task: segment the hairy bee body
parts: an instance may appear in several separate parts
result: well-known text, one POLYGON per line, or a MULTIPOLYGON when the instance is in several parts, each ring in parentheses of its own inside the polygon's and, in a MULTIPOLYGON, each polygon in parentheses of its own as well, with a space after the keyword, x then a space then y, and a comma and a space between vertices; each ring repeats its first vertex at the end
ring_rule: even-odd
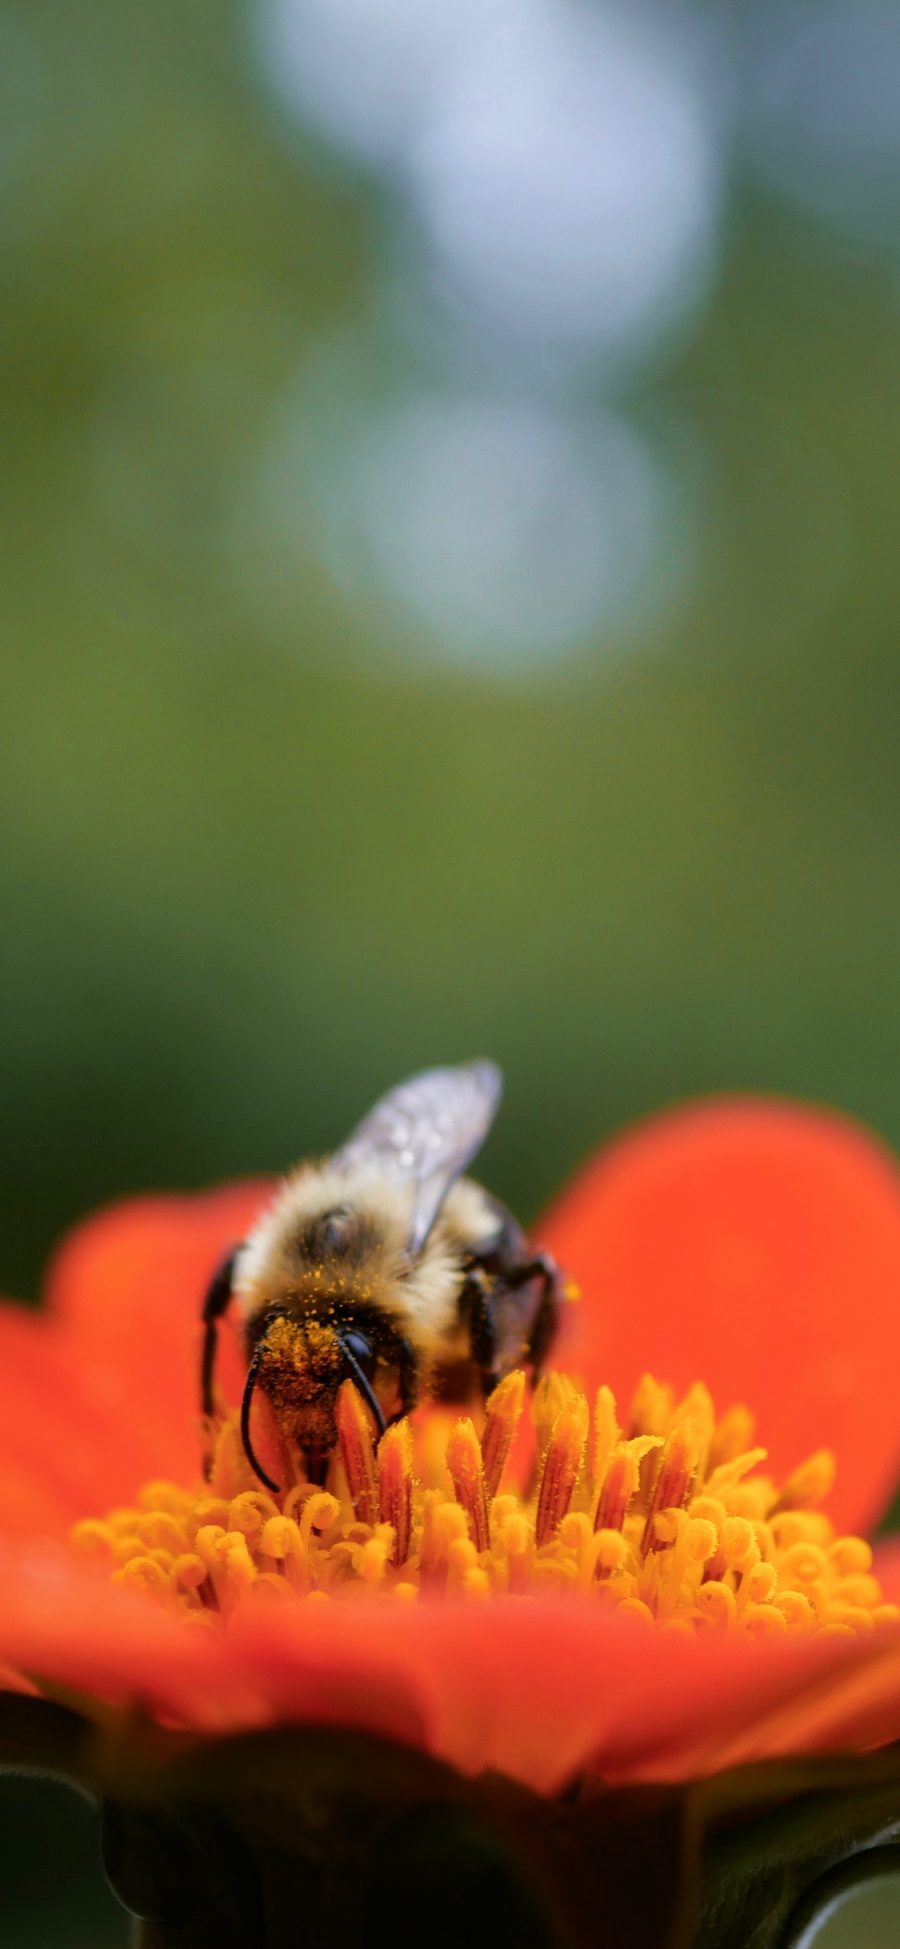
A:
POLYGON ((484 1243, 494 1244, 512 1221, 476 1182, 464 1179, 454 1185, 420 1253, 412 1259, 407 1251, 410 1197, 379 1169, 343 1171, 327 1162, 323 1167, 304 1165, 290 1178, 237 1257, 233 1274, 234 1298, 251 1353, 260 1322, 272 1306, 300 1315, 311 1313, 323 1319, 335 1311, 378 1314, 415 1349, 423 1382, 433 1364, 459 1358, 466 1350, 458 1300, 468 1260, 484 1243))
POLYGON ((519 1225, 476 1181, 459 1174, 481 1143, 499 1096, 499 1074, 487 1063, 422 1073, 381 1101, 342 1150, 320 1163, 304 1163, 288 1177, 274 1200, 210 1286, 205 1307, 204 1408, 211 1410, 215 1321, 233 1299, 249 1362, 241 1427, 246 1451, 260 1478, 275 1487, 255 1457, 250 1430, 250 1406, 255 1386, 267 1397, 283 1436, 302 1455, 309 1480, 322 1480, 337 1437, 334 1412, 338 1386, 349 1376, 364 1394, 380 1428, 410 1409, 421 1395, 446 1393, 465 1371, 478 1375, 486 1393, 508 1369, 529 1361, 538 1368, 555 1324, 559 1296, 557 1271, 547 1259, 531 1257, 519 1225))

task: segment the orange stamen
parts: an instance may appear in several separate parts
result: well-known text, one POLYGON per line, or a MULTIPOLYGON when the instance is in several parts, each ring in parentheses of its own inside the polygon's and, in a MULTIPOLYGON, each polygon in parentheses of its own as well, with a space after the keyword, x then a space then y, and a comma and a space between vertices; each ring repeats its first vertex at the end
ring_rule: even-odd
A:
POLYGON ((513 1439, 523 1410, 525 1395, 525 1374, 520 1370, 514 1370, 500 1382, 488 1399, 485 1426, 481 1441, 482 1465, 487 1496, 491 1500, 497 1493, 513 1439))
POLYGON ((625 1446, 620 1446, 609 1462, 601 1490, 596 1512, 595 1527, 597 1531, 620 1531, 637 1484, 637 1469, 634 1459, 625 1446))
POLYGON ((335 1408, 335 1417, 340 1448, 354 1510, 361 1522, 374 1522, 378 1507, 378 1481, 372 1435, 372 1421, 370 1413, 352 1381, 346 1379, 338 1390, 335 1408))
POLYGON ((394 1564, 404 1564, 409 1552, 411 1521, 413 1447, 409 1423, 405 1420, 389 1427, 382 1438, 378 1451, 378 1470, 381 1520, 393 1527, 394 1539, 391 1559, 394 1564))
POLYGON ((480 1552, 488 1548, 489 1532, 487 1499, 481 1449, 472 1421, 467 1417, 458 1421, 449 1438, 447 1445, 447 1463, 457 1500, 468 1519, 471 1538, 476 1550, 480 1552))
POLYGON ((621 1529, 632 1501, 638 1490, 642 1461, 655 1449, 662 1445, 662 1436, 640 1436, 618 1444, 608 1463, 604 1478, 601 1484, 595 1519, 595 1530, 621 1529))
POLYGON ((678 1422, 666 1440, 659 1469, 647 1514, 642 1545, 644 1551, 655 1546, 655 1528, 657 1515, 662 1511, 681 1508, 688 1498, 696 1475, 703 1442, 702 1434, 695 1420, 689 1416, 678 1422))
POLYGON ((570 1405, 563 1408, 554 1425, 541 1467, 535 1531, 538 1548, 552 1536, 569 1507, 583 1458, 588 1430, 588 1408, 583 1396, 575 1395, 570 1405))

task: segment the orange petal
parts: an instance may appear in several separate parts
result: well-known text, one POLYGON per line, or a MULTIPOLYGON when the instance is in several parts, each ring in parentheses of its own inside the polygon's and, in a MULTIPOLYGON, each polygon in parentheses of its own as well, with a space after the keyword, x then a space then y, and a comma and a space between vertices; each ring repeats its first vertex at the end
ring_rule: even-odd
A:
POLYGON ((324 1722, 389 1730, 474 1775, 491 1767, 552 1795, 586 1767, 613 1781, 681 1779, 716 1770, 734 1755, 756 1759, 771 1753, 884 1744, 900 1734, 900 1633, 881 1638, 748 1643, 742 1638, 687 1640, 571 1601, 479 1606, 427 1600, 391 1616, 391 1605, 248 1607, 231 1628, 231 1643, 250 1690, 264 1697, 275 1722, 324 1722))
POLYGON ((138 1705, 167 1723, 213 1730, 276 1723, 319 1723, 355 1727, 414 1744, 473 1774, 491 1766, 545 1793, 555 1793, 579 1771, 590 1767, 611 1781, 684 1779, 776 1753, 865 1748, 900 1736, 900 1632, 805 1642, 782 1639, 750 1645, 738 1637, 695 1640, 637 1627, 609 1612, 571 1602, 473 1605, 424 1601, 401 1612, 386 1603, 247 1605, 225 1633, 166 1610, 150 1599, 111 1586, 90 1566, 61 1551, 0 1552, 0 1663, 116 1704, 138 1705))
POLYGON ((777 1476, 823 1444, 835 1450, 839 1474, 829 1508, 839 1527, 860 1528, 877 1516, 892 1492, 900 1463, 900 1429, 887 1379, 900 1358, 900 1181, 894 1161, 864 1130, 836 1115, 779 1102, 737 1098, 677 1110, 638 1128, 585 1168, 539 1226, 539 1237, 583 1287, 583 1299, 570 1309, 562 1357, 581 1366, 589 1385, 606 1381, 625 1402, 647 1367, 683 1391, 698 1377, 706 1382, 720 1411, 738 1399, 750 1405, 777 1476))
POLYGON ((129 1498, 148 1473, 161 1474, 160 1459, 147 1444, 141 1416, 121 1414, 117 1398, 107 1399, 102 1368, 80 1344, 66 1324, 15 1305, 0 1305, 0 1533, 63 1533, 78 1515, 98 1513, 129 1498))
POLYGON ((900 1533, 891 1533, 879 1538, 873 1546, 874 1554, 872 1569, 879 1582, 886 1602, 900 1604, 900 1533))
POLYGON ((261 1722, 258 1698, 250 1701, 223 1634, 206 1630, 142 1595, 111 1584, 106 1573, 62 1547, 49 1543, 27 1547, 4 1542, 0 1547, 0 1666, 108 1703, 141 1708, 164 1723, 218 1730, 261 1722))
POLYGON ((791 1687, 766 1705, 757 1720, 733 1729, 731 1740, 717 1740, 717 1765, 733 1766, 765 1756, 784 1758, 796 1752, 866 1752, 893 1743, 900 1734, 900 1633, 894 1629, 878 1631, 855 1647, 846 1641, 845 1655, 834 1660, 827 1642, 821 1667, 795 1670, 791 1687))
MULTIPOLYGON (((138 1420, 154 1472, 191 1478, 197 1467, 198 1374, 200 1342, 200 1311, 207 1283, 224 1251, 239 1241, 272 1194, 272 1183, 242 1183, 197 1196, 142 1198, 115 1206, 87 1221, 64 1242, 50 1269, 47 1297, 51 1312, 68 1325, 93 1373, 95 1387, 123 1421, 138 1420)), ((238 1391, 240 1371, 230 1332, 220 1334, 221 1375, 233 1398, 238 1391)))
POLYGON ((0 1546, 0 1668, 109 1704, 141 1709, 165 1724, 208 1731, 229 1731, 288 1721, 354 1727, 431 1750, 436 1746, 428 1716, 428 1671, 408 1668, 395 1613, 392 1632, 375 1632, 370 1652, 358 1630, 349 1657, 339 1634, 328 1648, 333 1606, 291 1605, 289 1619, 260 1606, 227 1630, 169 1609, 146 1595, 113 1585, 101 1569, 58 1545, 23 1546, 8 1542, 0 1546))

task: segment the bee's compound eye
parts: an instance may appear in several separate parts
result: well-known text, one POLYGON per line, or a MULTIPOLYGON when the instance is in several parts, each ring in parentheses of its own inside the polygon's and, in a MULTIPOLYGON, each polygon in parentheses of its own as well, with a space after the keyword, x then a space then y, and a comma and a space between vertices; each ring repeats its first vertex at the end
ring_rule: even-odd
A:
POLYGON ((376 1359, 368 1339, 362 1334, 355 1330, 344 1331, 342 1336, 344 1344, 358 1364, 367 1378, 371 1379, 376 1365, 376 1359))

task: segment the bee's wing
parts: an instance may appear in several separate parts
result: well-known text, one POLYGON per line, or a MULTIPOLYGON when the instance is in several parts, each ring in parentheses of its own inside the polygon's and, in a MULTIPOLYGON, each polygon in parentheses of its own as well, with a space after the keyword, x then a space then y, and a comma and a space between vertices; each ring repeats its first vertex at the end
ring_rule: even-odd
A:
POLYGON ((430 1069, 417 1074, 380 1099, 337 1154, 334 1161, 343 1167, 375 1162, 385 1167, 396 1179, 414 1190, 409 1246, 414 1253, 423 1246, 449 1190, 481 1147, 493 1120, 503 1090, 500 1070, 490 1061, 477 1061, 457 1067, 430 1069))

